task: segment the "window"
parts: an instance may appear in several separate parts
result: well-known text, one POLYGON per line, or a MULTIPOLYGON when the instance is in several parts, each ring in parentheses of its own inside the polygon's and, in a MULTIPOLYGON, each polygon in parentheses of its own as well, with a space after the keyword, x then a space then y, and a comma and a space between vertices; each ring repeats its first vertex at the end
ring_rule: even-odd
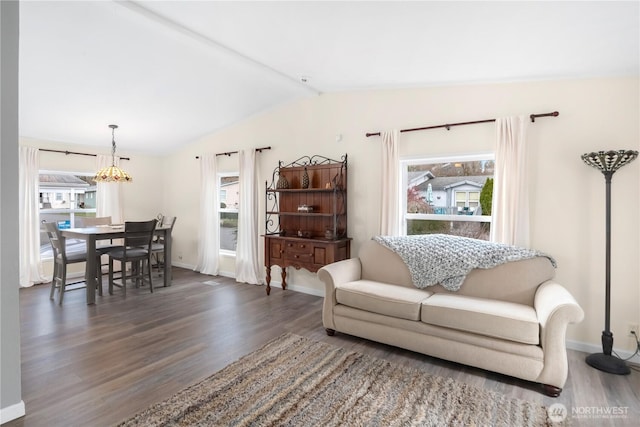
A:
POLYGON ((484 154, 450 157, 409 159, 401 161, 401 166, 403 195, 401 206, 401 232, 405 235, 428 234, 437 233, 457 235, 488 240, 490 231, 494 164, 494 155, 489 153, 484 154))
POLYGON ((226 174, 219 174, 218 187, 219 201, 220 231, 220 252, 235 253, 237 244, 238 213, 239 193, 239 178, 238 173, 228 173, 226 174))
MULTIPOLYGON (((61 171, 39 171, 39 221, 56 222, 60 228, 70 228, 75 227, 77 218, 84 217, 95 217, 96 209, 96 184, 93 180, 93 174, 87 173, 77 173, 61 171)), ((40 251, 42 259, 47 259, 52 257, 51 247, 46 232, 40 232, 40 251)), ((85 248, 83 242, 70 239, 66 242, 70 252, 76 246, 85 248)))

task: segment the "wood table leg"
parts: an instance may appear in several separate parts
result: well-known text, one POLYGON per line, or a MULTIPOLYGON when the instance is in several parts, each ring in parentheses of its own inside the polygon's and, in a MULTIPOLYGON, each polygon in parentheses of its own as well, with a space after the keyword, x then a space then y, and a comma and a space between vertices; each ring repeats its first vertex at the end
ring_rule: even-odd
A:
POLYGON ((86 302, 88 304, 95 304, 95 297, 97 282, 96 274, 98 266, 96 264, 97 259, 96 250, 96 241, 95 236, 89 236, 86 241, 87 260, 85 264, 86 302))
POLYGON ((286 290, 286 285, 287 287, 286 280, 286 267, 281 267, 281 274, 282 282, 281 282, 283 291, 284 290, 286 290))

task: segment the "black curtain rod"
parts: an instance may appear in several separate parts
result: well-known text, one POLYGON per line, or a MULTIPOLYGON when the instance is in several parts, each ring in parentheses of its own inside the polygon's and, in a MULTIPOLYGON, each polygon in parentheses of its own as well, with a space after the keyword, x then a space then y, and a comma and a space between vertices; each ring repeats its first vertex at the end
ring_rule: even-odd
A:
MULTIPOLYGON (((432 129, 441 128, 445 128, 449 131, 451 127, 458 126, 475 124, 484 123, 495 122, 497 119, 487 119, 483 120, 455 123, 424 127, 417 128, 405 129, 400 130, 401 133, 406 132, 410 132, 415 131, 432 129)), ((529 116, 533 124, 536 118, 545 117, 557 117, 559 114, 558 110, 550 113, 536 114, 532 114, 529 116)), ((377 132, 373 133, 366 133, 366 137, 375 136, 379 136, 381 132, 377 132)))
MULTIPOLYGON (((231 156, 232 154, 236 154, 239 152, 237 151, 233 151, 229 152, 217 153, 216 156, 223 156, 221 155, 231 156)), ((267 147, 256 148, 255 150, 260 153, 264 150, 270 150, 271 148, 271 146, 267 146, 267 147)), ((194 157, 199 160, 200 156, 199 156, 194 157)))
MULTIPOLYGON (((98 155, 96 154, 78 152, 66 151, 61 150, 45 149, 40 148, 39 151, 51 152, 58 153, 62 153, 66 155, 70 155, 71 154, 76 155, 91 156, 95 157, 98 155)), ((128 157, 119 157, 120 159, 125 160, 130 160, 130 158, 128 157)))

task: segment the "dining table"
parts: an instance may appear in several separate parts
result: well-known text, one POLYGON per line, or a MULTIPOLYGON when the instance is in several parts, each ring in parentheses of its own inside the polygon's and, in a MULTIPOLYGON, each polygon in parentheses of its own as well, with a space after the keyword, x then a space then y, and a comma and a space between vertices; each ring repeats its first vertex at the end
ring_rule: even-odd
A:
MULTIPOLYGON (((77 228, 61 229, 61 234, 66 238, 70 238, 82 240, 86 241, 86 246, 87 258, 85 271, 86 291, 86 304, 95 304, 97 283, 97 279, 94 273, 98 266, 96 265, 98 254, 96 250, 97 242, 105 240, 120 239, 125 237, 125 229, 124 225, 105 225, 103 226, 98 226, 77 228), (88 256, 91 254, 95 254, 95 256, 88 256)), ((164 265, 163 278, 165 287, 171 286, 171 279, 172 275, 171 268, 171 228, 168 224, 167 226, 157 226, 154 232, 164 243, 164 265)))

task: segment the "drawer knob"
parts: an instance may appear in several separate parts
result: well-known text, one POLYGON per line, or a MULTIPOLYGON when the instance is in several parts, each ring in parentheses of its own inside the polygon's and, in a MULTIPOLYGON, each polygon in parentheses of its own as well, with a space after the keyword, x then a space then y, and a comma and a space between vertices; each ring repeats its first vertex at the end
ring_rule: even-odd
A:
POLYGON ((300 244, 300 248, 305 248, 305 245, 304 244, 300 244))

